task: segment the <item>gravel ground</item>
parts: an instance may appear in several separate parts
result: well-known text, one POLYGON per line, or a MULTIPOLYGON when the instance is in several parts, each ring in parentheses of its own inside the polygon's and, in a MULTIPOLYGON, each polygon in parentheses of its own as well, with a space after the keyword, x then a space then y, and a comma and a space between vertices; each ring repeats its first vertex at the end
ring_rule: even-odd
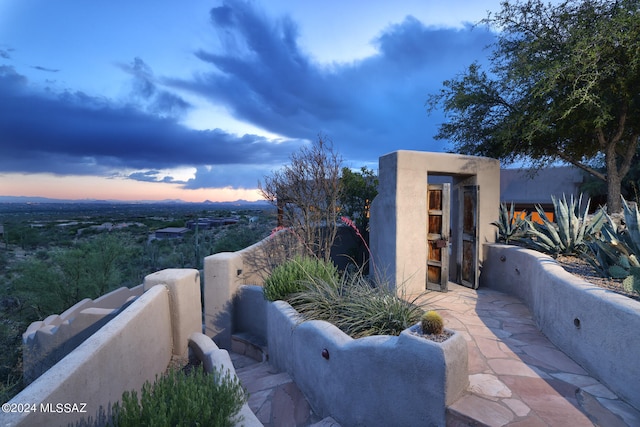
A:
POLYGON ((570 273, 582 278, 591 283, 602 288, 608 289, 629 297, 633 299, 640 300, 640 295, 636 293, 630 293, 624 290, 622 283, 622 279, 605 278, 598 275, 592 266, 587 262, 577 257, 563 256, 559 256, 556 260, 564 269, 570 273))

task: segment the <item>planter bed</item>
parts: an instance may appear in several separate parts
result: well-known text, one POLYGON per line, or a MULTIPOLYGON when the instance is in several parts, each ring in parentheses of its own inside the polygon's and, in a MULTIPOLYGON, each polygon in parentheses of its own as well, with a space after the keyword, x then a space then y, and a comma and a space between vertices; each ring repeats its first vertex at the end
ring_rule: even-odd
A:
POLYGON ((398 336, 375 336, 353 339, 328 322, 316 320, 302 322, 299 314, 285 301, 267 302, 267 337, 270 363, 282 371, 288 372, 305 395, 316 413, 324 418, 330 416, 343 425, 387 426, 392 425, 445 425, 445 408, 464 392, 468 384, 468 363, 467 344, 461 334, 450 331, 454 334, 442 343, 432 342, 406 329, 398 336))

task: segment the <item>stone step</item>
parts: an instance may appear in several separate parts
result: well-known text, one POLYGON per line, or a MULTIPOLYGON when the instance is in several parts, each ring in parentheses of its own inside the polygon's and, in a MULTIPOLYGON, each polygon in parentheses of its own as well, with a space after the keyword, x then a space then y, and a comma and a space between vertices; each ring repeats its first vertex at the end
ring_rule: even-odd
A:
POLYGON ((263 362, 268 360, 268 351, 266 345, 259 343, 260 339, 249 334, 240 333, 232 335, 231 348, 231 352, 246 356, 259 362, 263 362))
POLYGON ((446 427, 490 427, 490 426, 471 417, 464 414, 457 410, 447 406, 446 413, 446 427))
POLYGON ((286 372, 278 372, 266 361, 259 362, 248 356, 235 353, 230 353, 238 378, 249 394, 248 404, 250 408, 265 427, 281 427, 285 426, 306 427, 312 426, 317 427, 340 427, 332 418, 321 419, 315 415, 305 397, 291 378, 286 372))

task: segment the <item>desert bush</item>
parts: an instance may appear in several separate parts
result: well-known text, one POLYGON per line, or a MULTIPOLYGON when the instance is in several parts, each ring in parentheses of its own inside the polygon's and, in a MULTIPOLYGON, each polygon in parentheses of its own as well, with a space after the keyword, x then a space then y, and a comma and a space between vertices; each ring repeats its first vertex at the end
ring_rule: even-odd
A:
POLYGON ((302 282, 303 288, 291 297, 289 302, 307 320, 324 320, 333 324, 353 338, 357 338, 374 335, 398 335, 404 330, 415 324, 423 313, 423 309, 415 303, 417 298, 409 301, 399 297, 389 284, 380 280, 375 279, 373 283, 358 270, 350 273, 346 272, 341 276, 331 280, 315 277, 310 277, 302 282))
POLYGON ((5 402, 9 401, 22 387, 22 380, 21 359, 22 361, 21 333, 24 327, 24 323, 7 320, 0 321, 0 347, 2 350, 0 353, 0 401, 5 402))
POLYGON ((187 374, 176 370, 170 370, 167 375, 157 378, 153 384, 146 382, 142 387, 140 399, 135 391, 127 391, 123 393, 121 402, 114 405, 113 412, 113 425, 119 427, 162 426, 234 426, 239 420, 235 418, 248 397, 237 379, 231 376, 228 371, 224 375, 217 371, 207 374, 199 366, 187 374))
POLYGON ((340 197, 342 190, 340 175, 342 167, 342 158, 333 148, 333 144, 321 135, 315 142, 308 146, 302 146, 298 151, 291 154, 290 163, 266 176, 263 183, 259 183, 259 188, 263 197, 279 210, 280 218, 278 225, 288 227, 291 233, 295 234, 308 253, 326 261, 330 261, 331 252, 337 233, 340 197))
POLYGON ((280 265, 274 268, 274 269, 264 283, 264 294, 266 299, 270 301, 281 300, 287 300, 291 295, 301 291, 304 285, 303 281, 312 278, 322 279, 328 281, 333 281, 339 277, 337 269, 331 261, 327 262, 316 258, 296 256, 280 265))

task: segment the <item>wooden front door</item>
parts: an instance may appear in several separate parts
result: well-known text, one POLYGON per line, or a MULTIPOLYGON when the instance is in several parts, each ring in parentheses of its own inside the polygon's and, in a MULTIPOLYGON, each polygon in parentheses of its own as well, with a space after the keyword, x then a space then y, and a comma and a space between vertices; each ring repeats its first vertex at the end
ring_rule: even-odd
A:
POLYGON ((460 267, 460 283, 465 286, 475 289, 477 289, 479 284, 478 263, 478 207, 479 187, 474 185, 461 187, 459 205, 461 214, 459 215, 460 221, 459 228, 462 232, 459 246, 457 253, 457 263, 460 267))
POLYGON ((447 291, 447 287, 449 276, 449 244, 450 222, 450 184, 446 183, 442 184, 429 184, 427 192, 427 283, 426 288, 430 290, 447 291))

